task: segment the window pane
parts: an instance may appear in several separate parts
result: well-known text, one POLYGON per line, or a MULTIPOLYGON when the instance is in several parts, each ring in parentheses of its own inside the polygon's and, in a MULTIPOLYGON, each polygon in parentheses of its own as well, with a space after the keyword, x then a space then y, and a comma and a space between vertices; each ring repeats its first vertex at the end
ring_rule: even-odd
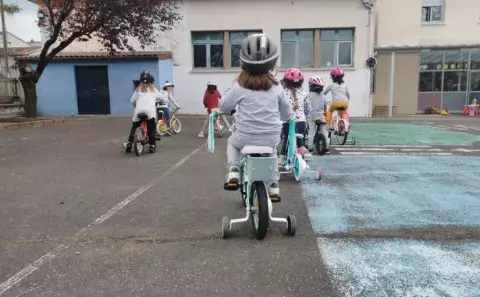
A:
POLYGON ((444 80, 443 91, 446 92, 453 92, 466 91, 466 83, 467 77, 466 72, 462 71, 445 71, 444 73, 444 77, 443 82, 444 80))
POLYGON ((214 40, 223 41, 224 39, 223 32, 209 32, 210 40, 214 40))
POLYGON ((441 84, 442 72, 438 71, 431 71, 429 72, 420 72, 419 81, 419 92, 440 92, 441 90, 441 84))
POLYGON ((440 6, 433 6, 435 7, 431 7, 431 21, 441 21, 442 19, 442 7, 440 6))
POLYGON ((476 70, 480 69, 480 51, 473 51, 471 52, 470 69, 472 69, 472 70, 474 69, 476 70))
POLYGON ((473 92, 480 92, 480 72, 473 72, 471 73, 470 82, 470 91, 473 92))
POLYGON ((192 40, 195 41, 199 40, 203 41, 207 40, 207 33, 205 32, 193 32, 191 33, 192 35, 192 40))
POLYGON ((323 41, 320 45, 320 66, 325 67, 335 66, 334 59, 335 47, 335 43, 333 42, 327 42, 323 41))
POLYGON ((338 39, 342 40, 353 41, 354 34, 352 29, 341 29, 343 30, 338 30, 338 34, 337 35, 338 39))
POLYGON ((210 67, 224 67, 223 62, 223 45, 210 45, 210 67))
POLYGON ((465 51, 446 51, 445 54, 444 65, 444 69, 447 70, 456 70, 467 69, 467 64, 469 53, 465 51))
POLYGON ((429 52, 421 52, 420 59, 421 61, 420 70, 441 70, 443 67, 443 58, 444 52, 442 51, 433 51, 429 52))
POLYGON ((314 66, 314 43, 312 42, 301 42, 303 43, 299 43, 299 63, 301 68, 313 68, 314 66))
POLYGON ((233 42, 243 42, 243 41, 247 36, 247 32, 231 32, 230 35, 230 41, 233 42))
POLYGON ((320 35, 320 39, 323 40, 334 40, 336 35, 335 34, 335 30, 321 30, 320 35))
POLYGON ((248 32, 248 35, 256 34, 260 34, 263 32, 261 31, 251 31, 253 32, 248 32))
POLYGON ((288 30, 283 30, 281 33, 281 39, 284 40, 296 40, 296 31, 288 30))
POLYGON ((353 43, 351 42, 338 42, 338 65, 351 65, 353 64, 352 49, 353 43))
POLYGON ((230 51, 231 53, 231 67, 241 67, 240 54, 241 46, 243 45, 239 44, 233 44, 229 47, 231 47, 230 51))
POLYGON ((207 46, 205 45, 195 45, 193 46, 194 54, 194 67, 207 67, 206 50, 207 46))
POLYGON ((314 36, 314 31, 312 30, 301 30, 303 31, 299 31, 299 38, 302 39, 312 40, 313 42, 314 36))
POLYGON ((430 8, 428 7, 422 7, 422 22, 426 22, 430 21, 430 8))
POLYGON ((295 49, 296 43, 282 43, 282 68, 287 68, 296 67, 295 62, 295 49))

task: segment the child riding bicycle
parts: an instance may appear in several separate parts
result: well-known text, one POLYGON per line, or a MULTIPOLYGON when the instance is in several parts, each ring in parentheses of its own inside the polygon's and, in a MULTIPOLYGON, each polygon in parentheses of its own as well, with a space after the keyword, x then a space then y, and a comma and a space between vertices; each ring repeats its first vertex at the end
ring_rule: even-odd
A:
MULTIPOLYGON (((309 98, 311 105, 311 111, 309 115, 309 138, 310 142, 309 147, 313 147, 313 143, 314 137, 317 131, 317 125, 321 124, 325 124, 325 112, 327 109, 327 104, 325 96, 322 94, 325 84, 323 78, 316 76, 309 79, 309 98)), ((319 133, 323 134, 325 137, 325 139, 328 139, 328 129, 326 125, 320 125, 318 129, 320 129, 319 133)), ((329 145, 328 140, 326 144, 326 149, 325 153, 329 151, 328 147, 329 145)))
MULTIPOLYGON (((340 68, 333 68, 330 72, 331 80, 332 78, 333 83, 328 86, 324 91, 323 94, 326 95, 330 92, 332 93, 332 102, 329 107, 327 111, 327 122, 330 127, 332 118, 332 113, 338 109, 342 109, 347 110, 349 106, 350 95, 346 84, 344 80, 343 81, 344 75, 344 71, 340 68)), ((342 119, 344 119, 344 113, 338 114, 342 116, 342 119)))
MULTIPOLYGON (((212 111, 219 109, 219 102, 222 97, 220 93, 217 89, 217 82, 211 80, 207 82, 207 89, 204 94, 203 103, 206 109, 208 114, 210 115, 212 111)), ((204 123, 201 130, 198 135, 199 138, 203 138, 205 130, 208 124, 208 117, 204 123)), ((224 115, 220 116, 220 118, 225 124, 227 128, 231 131, 231 127, 228 121, 224 115)))
POLYGON ((126 153, 132 153, 132 143, 134 139, 134 134, 136 129, 141 126, 142 121, 139 119, 138 115, 143 113, 147 115, 147 122, 149 146, 149 150, 152 154, 156 152, 156 139, 155 135, 156 117, 156 106, 155 108, 156 98, 160 95, 154 84, 154 78, 151 72, 143 71, 140 76, 140 83, 134 92, 130 100, 130 101, 134 107, 134 114, 132 120, 132 127, 129 134, 128 142, 126 146, 126 153))
MULTIPOLYGON (((220 111, 228 113, 236 109, 235 123, 232 129, 232 135, 228 138, 227 155, 229 171, 226 178, 228 184, 234 184, 239 182, 240 176, 241 149, 246 146, 269 146, 275 149, 280 140, 279 133, 282 121, 288 120, 291 112, 291 108, 282 89, 271 72, 275 66, 279 56, 279 50, 273 40, 265 34, 252 34, 246 38, 240 51, 240 58, 242 65, 242 71, 234 84, 224 95, 220 103, 220 111)), ((278 168, 275 168, 276 180, 271 181, 268 190, 270 197, 279 197, 278 178, 278 168)))
MULTIPOLYGON (((292 107, 294 120, 295 118, 296 133, 305 135, 307 127, 306 118, 310 111, 310 101, 306 94, 301 89, 304 81, 304 77, 302 73, 299 69, 292 68, 285 73, 283 81, 285 86, 285 92, 287 99, 292 107)), ((289 121, 285 121, 282 126, 283 140, 281 155, 281 160, 286 155, 289 131, 289 121)), ((299 152, 303 155, 309 155, 309 151, 305 147, 304 139, 300 137, 297 141, 297 147, 299 152)))
POLYGON ((174 86, 173 84, 167 81, 164 85, 162 94, 164 98, 168 100, 168 102, 166 106, 161 106, 160 108, 164 113, 164 114, 168 129, 167 133, 170 135, 173 133, 171 133, 170 120, 170 111, 169 107, 172 106, 178 110, 179 108, 180 110, 180 106, 176 101, 173 96, 174 86))

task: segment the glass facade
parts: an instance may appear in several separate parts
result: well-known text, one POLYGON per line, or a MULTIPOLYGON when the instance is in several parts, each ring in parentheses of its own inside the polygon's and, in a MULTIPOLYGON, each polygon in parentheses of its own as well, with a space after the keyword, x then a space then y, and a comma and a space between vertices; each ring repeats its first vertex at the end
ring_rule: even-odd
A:
POLYGON ((435 51, 425 51, 420 53, 419 95, 417 108, 419 112, 423 112, 427 108, 437 106, 442 109, 445 108, 452 112, 457 112, 462 111, 463 107, 475 98, 480 102, 480 47, 479 49, 435 51))

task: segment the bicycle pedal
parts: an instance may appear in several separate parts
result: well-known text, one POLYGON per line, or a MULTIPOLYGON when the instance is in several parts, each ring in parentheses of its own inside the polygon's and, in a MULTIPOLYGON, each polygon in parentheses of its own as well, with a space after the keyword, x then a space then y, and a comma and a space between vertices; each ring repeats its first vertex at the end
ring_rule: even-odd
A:
POLYGON ((277 203, 281 202, 281 197, 279 196, 270 196, 270 199, 272 203, 277 203))
POLYGON ((241 186, 237 183, 224 183, 224 190, 229 191, 235 191, 239 189, 240 187, 241 186))

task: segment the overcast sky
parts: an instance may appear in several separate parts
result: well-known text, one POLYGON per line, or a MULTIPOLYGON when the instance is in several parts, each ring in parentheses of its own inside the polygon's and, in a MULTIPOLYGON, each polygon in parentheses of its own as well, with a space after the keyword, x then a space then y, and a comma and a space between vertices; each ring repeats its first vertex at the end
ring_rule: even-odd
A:
MULTIPOLYGON (((36 23, 37 17, 37 6, 34 4, 26 0, 4 0, 4 4, 10 4, 15 3, 22 8, 22 11, 16 15, 12 16, 6 16, 6 23, 7 31, 17 36, 27 42, 31 40, 32 38, 36 41, 40 41, 40 32, 38 27, 36 23)), ((1 21, 0 23, 0 29, 1 27, 1 21)))

